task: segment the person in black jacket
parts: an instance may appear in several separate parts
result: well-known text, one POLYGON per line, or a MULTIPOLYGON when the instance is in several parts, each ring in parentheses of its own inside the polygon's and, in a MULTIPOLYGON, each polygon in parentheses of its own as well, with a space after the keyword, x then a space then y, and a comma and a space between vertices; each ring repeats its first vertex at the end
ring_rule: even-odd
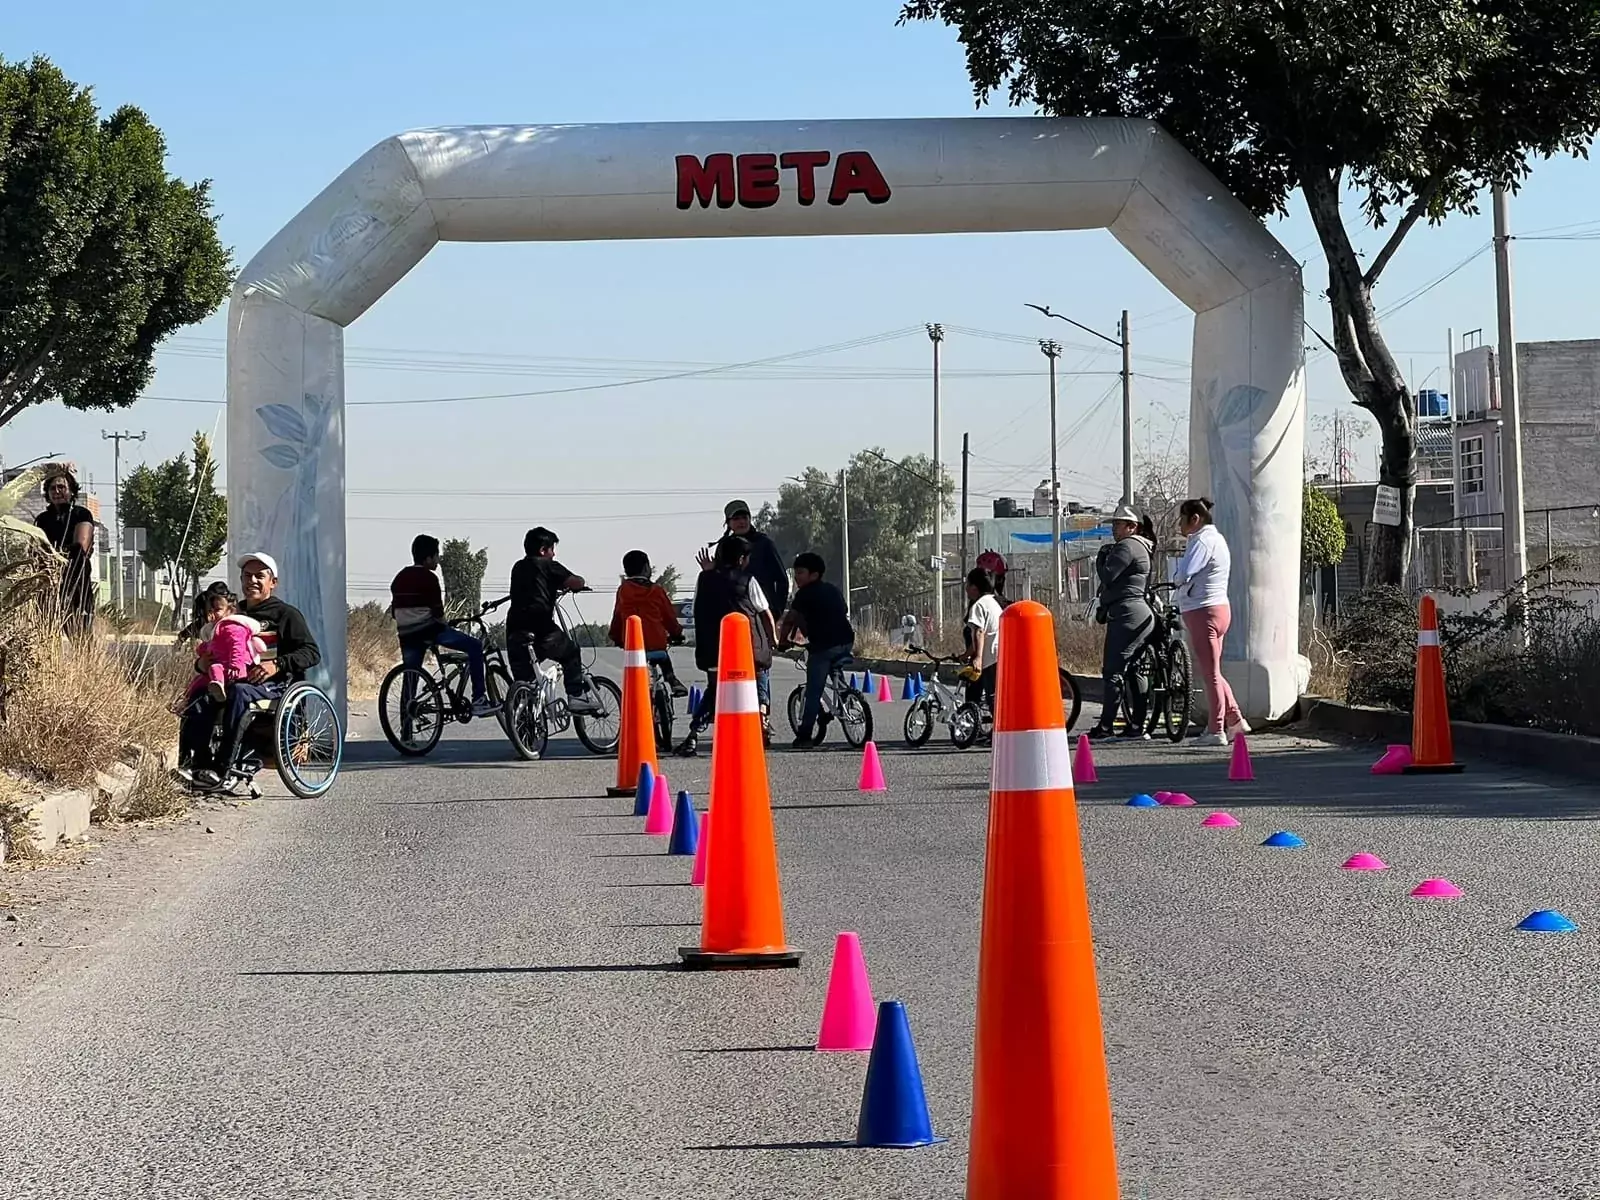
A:
MULTIPOLYGON (((1154 628, 1155 617, 1146 597, 1152 569, 1152 545, 1140 532, 1144 522, 1132 508, 1123 504, 1113 512, 1111 522, 1114 543, 1097 555, 1096 569, 1099 580, 1098 619, 1107 627, 1102 666, 1104 696, 1100 721, 1089 732, 1089 738, 1096 740, 1114 736, 1113 723, 1121 705, 1123 686, 1134 658, 1154 628)), ((1133 678, 1129 707, 1133 723, 1128 735, 1141 737, 1147 699, 1141 680, 1133 678)))
POLYGON ((77 504, 79 486, 74 476, 63 467, 51 467, 43 480, 42 492, 49 506, 35 518, 35 524, 45 535, 54 549, 66 559, 59 590, 60 615, 65 633, 74 637, 87 635, 91 630, 95 607, 95 589, 90 568, 93 553, 94 519, 89 510, 77 504))
MULTIPOLYGON (((736 611, 745 615, 750 623, 753 661, 759 677, 770 669, 777 634, 773 616, 762 589, 749 572, 749 544, 743 537, 727 535, 716 544, 715 554, 698 576, 694 605, 694 622, 697 633, 695 648, 696 666, 707 674, 708 684, 698 708, 692 716, 689 732, 675 753, 686 758, 697 754, 699 735, 714 719, 720 644, 720 628, 723 618, 736 611)), ((763 697, 763 736, 771 739, 763 697)))
POLYGON ((219 702, 202 693, 181 715, 178 776, 202 788, 215 788, 221 781, 221 772, 237 760, 245 713, 256 701, 281 695, 288 685, 303 679, 321 660, 320 650, 301 611, 273 595, 278 583, 276 559, 264 552, 251 552, 239 558, 243 612, 259 621, 268 650, 261 662, 251 668, 245 679, 229 687, 226 699, 219 702), (221 754, 213 761, 210 752, 211 735, 220 715, 222 725, 221 754))
MULTIPOLYGON (((788 573, 771 537, 753 527, 749 503, 741 499, 734 499, 725 506, 725 535, 742 539, 748 552, 748 558, 743 570, 755 580, 775 621, 781 618, 787 609, 790 596, 790 582, 788 573)), ((770 742, 772 735, 769 716, 771 704, 770 668, 758 664, 757 686, 763 717, 764 736, 770 742)), ((705 549, 696 556, 701 570, 711 569, 713 558, 705 549)))

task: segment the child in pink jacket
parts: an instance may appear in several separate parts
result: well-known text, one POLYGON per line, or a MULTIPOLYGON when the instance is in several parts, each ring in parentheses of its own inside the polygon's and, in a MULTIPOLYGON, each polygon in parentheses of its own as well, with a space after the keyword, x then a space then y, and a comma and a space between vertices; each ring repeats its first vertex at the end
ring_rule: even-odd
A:
POLYGON ((206 597, 209 622, 202 631, 198 652, 200 669, 190 684, 179 708, 185 707, 205 691, 218 701, 225 699, 227 686, 244 678, 250 667, 259 663, 266 648, 259 621, 237 610, 232 596, 213 592, 206 597))

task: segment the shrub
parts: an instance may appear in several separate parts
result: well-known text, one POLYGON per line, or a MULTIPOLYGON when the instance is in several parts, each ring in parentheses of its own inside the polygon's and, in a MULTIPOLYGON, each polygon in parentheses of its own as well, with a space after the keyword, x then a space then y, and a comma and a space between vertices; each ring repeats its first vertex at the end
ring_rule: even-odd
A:
POLYGON ((399 660, 396 628, 384 605, 375 600, 349 608, 347 619, 347 695, 351 698, 374 698, 384 676, 399 660))

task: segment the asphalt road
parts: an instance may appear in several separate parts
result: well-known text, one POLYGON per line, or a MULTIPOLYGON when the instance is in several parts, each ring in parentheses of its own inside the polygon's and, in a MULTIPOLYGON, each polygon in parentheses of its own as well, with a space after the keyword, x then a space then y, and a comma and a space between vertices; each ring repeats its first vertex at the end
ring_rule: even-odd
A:
MULTIPOLYGON (((455 730, 425 763, 400 763, 364 719, 335 792, 319 803, 269 796, 219 851, 169 882, 0 1004, 0 1195, 19 1198, 230 1197, 961 1197, 964 1179, 988 756, 900 745, 898 702, 877 710, 889 793, 858 795, 854 753, 772 754, 771 775, 790 940, 811 952, 801 971, 696 976, 672 970, 677 946, 695 940, 700 894, 619 801, 597 798, 615 769, 563 738, 547 762, 520 764, 490 727, 455 730), (866 1061, 811 1052, 835 933, 860 932, 877 996, 906 1002, 937 1130, 950 1141, 914 1152, 849 1149, 866 1061)), ((1600 909, 1596 826, 1600 789, 1483 768, 1457 778, 1375 780, 1365 772, 1374 756, 1276 735, 1255 740, 1257 783, 1228 784, 1223 753, 1153 744, 1102 749, 1101 783, 1079 790, 1125 1198, 1189 1200, 1522 1200, 1600 1195, 1600 909), (1181 789, 1243 821, 1237 830, 1200 828, 1205 809, 1133 810, 1120 804, 1133 790, 1181 789), (1527 911, 1551 906, 1580 923, 1574 936, 1512 932, 1527 911), (1447 875, 1467 892, 1455 904, 1409 900, 1408 889, 1429 875, 1447 875), (1343 858, 1365 849, 1391 864, 1377 875, 1340 872, 1343 858), (1286 827, 1307 839, 1301 850, 1261 849, 1265 835, 1286 827)), ((668 765, 672 784, 703 796, 710 757, 668 765)), ((796 675, 785 663, 774 688, 780 702, 796 675)))

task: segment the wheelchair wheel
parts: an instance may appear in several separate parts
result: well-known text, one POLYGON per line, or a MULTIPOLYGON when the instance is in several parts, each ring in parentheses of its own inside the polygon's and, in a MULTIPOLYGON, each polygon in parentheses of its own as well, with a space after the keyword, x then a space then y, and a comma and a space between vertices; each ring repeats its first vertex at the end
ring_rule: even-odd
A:
POLYGON ((604 711, 597 714, 573 714, 573 723, 579 739, 593 753, 605 756, 616 751, 620 736, 622 698, 620 690, 613 680, 592 674, 589 678, 591 689, 604 711))
POLYGON ((291 685, 277 705, 273 730, 274 755, 279 775, 286 787, 299 798, 312 799, 325 795, 336 777, 342 760, 342 732, 334 706, 326 695, 312 684, 301 682, 291 685))
POLYGON ((378 710, 381 726, 389 743, 402 755, 416 757, 428 754, 439 742, 448 713, 446 700, 434 678, 424 669, 401 665, 391 669, 380 687, 378 710))
POLYGON ((505 726, 510 741, 519 757, 526 761, 535 761, 542 758, 547 746, 549 733, 547 718, 539 699, 538 685, 523 682, 514 684, 503 709, 505 726))

